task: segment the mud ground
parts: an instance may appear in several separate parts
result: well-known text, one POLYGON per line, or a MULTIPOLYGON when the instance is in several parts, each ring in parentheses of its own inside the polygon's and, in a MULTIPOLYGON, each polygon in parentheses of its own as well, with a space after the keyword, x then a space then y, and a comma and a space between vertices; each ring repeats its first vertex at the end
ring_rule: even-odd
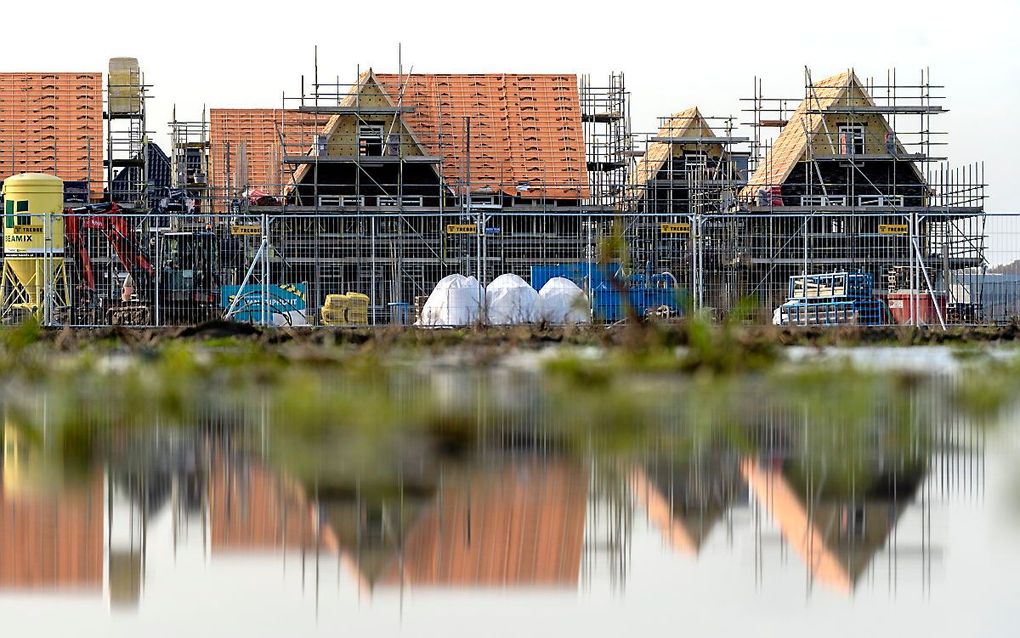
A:
MULTIPOLYGON (((285 344, 335 346, 348 345, 383 349, 391 347, 543 347, 558 344, 628 348, 651 345, 680 346, 687 345, 695 328, 686 322, 604 326, 564 327, 525 326, 446 329, 401 327, 351 328, 265 328, 229 322, 215 321, 190 327, 144 328, 117 327, 82 329, 43 329, 39 340, 51 342, 57 349, 70 350, 92 343, 113 342, 126 347, 152 347, 173 339, 194 342, 250 342, 269 346, 285 344)), ((783 327, 752 325, 713 326, 711 330, 727 330, 736 341, 746 344, 758 342, 779 345, 851 346, 880 344, 893 345, 936 345, 978 343, 1013 342, 1020 339, 1020 325, 1011 324, 1000 326, 932 328, 890 327, 783 327)))

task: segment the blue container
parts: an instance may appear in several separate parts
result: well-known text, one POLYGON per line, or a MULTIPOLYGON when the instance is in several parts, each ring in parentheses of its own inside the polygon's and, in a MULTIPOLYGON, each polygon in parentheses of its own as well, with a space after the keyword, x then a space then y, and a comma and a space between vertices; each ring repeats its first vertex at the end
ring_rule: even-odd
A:
POLYGON ((387 304, 390 318, 390 323, 393 325, 408 325, 410 322, 410 304, 406 302, 392 302, 387 304))
MULTIPOLYGON (((640 285, 643 278, 636 278, 631 280, 626 294, 629 302, 639 316, 643 316, 662 307, 668 308, 673 315, 680 315, 680 309, 678 289, 672 286, 666 287, 660 287, 640 285)), ((594 289, 594 313, 597 320, 611 322, 620 321, 626 318, 626 309, 622 303, 622 295, 608 282, 604 282, 594 289)))
POLYGON ((595 289, 604 284, 608 285, 608 281, 619 269, 618 264, 612 263, 602 266, 598 264, 589 264, 585 262, 568 263, 547 265, 535 265, 531 267, 531 286, 539 291, 551 278, 560 277, 568 279, 580 287, 584 288, 590 276, 591 282, 591 289, 595 289))
MULTIPOLYGON (((621 302, 621 293, 615 288, 612 280, 620 268, 618 262, 602 265, 583 262, 548 265, 535 265, 531 267, 531 285, 538 291, 552 278, 561 277, 571 280, 581 288, 587 287, 592 291, 595 321, 614 322, 626 319, 626 311, 621 302)), ((680 314, 679 291, 674 285, 672 277, 660 274, 652 275, 636 274, 627 278, 628 300, 639 315, 644 316, 650 310, 655 310, 663 306, 668 307, 673 314, 680 314)))

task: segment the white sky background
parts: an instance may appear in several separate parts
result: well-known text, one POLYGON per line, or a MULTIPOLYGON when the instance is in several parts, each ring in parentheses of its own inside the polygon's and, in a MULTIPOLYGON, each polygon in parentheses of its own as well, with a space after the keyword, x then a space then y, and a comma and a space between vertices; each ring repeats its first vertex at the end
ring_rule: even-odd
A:
POLYGON ((180 119, 199 119, 203 107, 279 107, 282 93, 298 94, 301 73, 311 76, 313 45, 318 44, 320 76, 352 82, 358 64, 384 72, 397 70, 397 43, 402 43, 405 70, 421 72, 547 72, 590 73, 598 80, 614 70, 623 71, 632 94, 633 129, 653 131, 657 117, 696 104, 707 114, 740 114, 740 98, 752 95, 754 75, 762 75, 767 96, 803 96, 803 66, 809 65, 817 80, 853 65, 860 77, 884 78, 888 68, 897 67, 900 80, 918 78, 921 67, 930 68, 933 83, 944 84, 948 114, 935 118, 940 129, 950 132, 948 154, 955 165, 985 160, 990 211, 1020 211, 1016 169, 1020 162, 1020 0, 975 0, 965 3, 877 0, 749 2, 673 2, 563 3, 529 0, 502 3, 400 0, 349 10, 347 2, 310 0, 297 3, 253 0, 244 3, 185 0, 170 3, 111 0, 96 2, 58 0, 46 3, 4 3, 3 22, 20 28, 4 28, 0 69, 8 71, 105 71, 110 57, 137 56, 153 90, 148 123, 164 148, 173 104, 180 119), (31 25, 45 19, 54 20, 43 41, 31 25))

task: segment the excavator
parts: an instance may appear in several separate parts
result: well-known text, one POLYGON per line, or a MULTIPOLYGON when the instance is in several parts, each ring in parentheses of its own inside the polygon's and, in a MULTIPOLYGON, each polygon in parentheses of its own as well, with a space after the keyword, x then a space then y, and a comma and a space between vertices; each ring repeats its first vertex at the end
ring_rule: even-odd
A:
POLYGON ((160 324, 197 323, 217 317, 223 313, 219 307, 221 278, 217 238, 212 231, 159 232, 150 243, 154 250, 146 251, 132 236, 127 218, 117 203, 101 203, 72 208, 65 211, 65 244, 74 254, 74 269, 78 303, 71 310, 78 320, 96 324, 150 326, 158 320, 160 324), (90 247, 90 237, 93 232, 104 238, 127 275, 119 301, 106 299, 98 294, 90 247))

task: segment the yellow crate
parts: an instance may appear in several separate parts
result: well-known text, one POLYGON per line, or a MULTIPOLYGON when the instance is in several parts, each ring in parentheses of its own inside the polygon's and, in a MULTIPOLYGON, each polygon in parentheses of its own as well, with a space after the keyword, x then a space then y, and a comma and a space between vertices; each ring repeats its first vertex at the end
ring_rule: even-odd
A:
POLYGON ((362 308, 367 311, 369 304, 369 297, 365 294, 354 292, 348 292, 346 296, 352 308, 362 308))

